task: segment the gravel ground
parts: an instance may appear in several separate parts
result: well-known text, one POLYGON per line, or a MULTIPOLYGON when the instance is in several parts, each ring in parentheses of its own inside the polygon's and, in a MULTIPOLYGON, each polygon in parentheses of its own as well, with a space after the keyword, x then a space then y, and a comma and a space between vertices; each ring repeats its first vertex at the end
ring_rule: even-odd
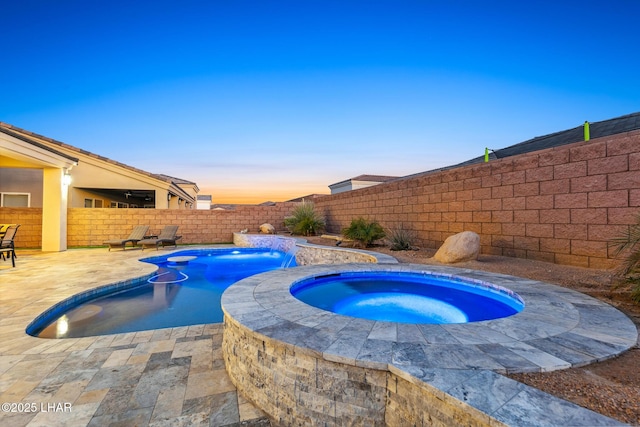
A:
MULTIPOLYGON (((510 377, 544 391, 625 423, 633 425, 640 425, 640 348, 637 343, 633 348, 616 358, 583 367, 545 373, 511 374, 510 377)), ((633 302, 630 297, 629 289, 614 286, 613 273, 608 270, 599 270, 557 265, 544 262, 505 257, 481 255, 478 260, 455 264, 455 267, 468 268, 506 274, 543 281, 579 291, 611 304, 629 316, 640 330, 640 305, 633 302)), ((403 262, 426 264, 438 264, 431 258, 435 251, 429 250, 401 251, 392 251, 380 245, 369 249, 388 254, 403 262)), ((334 245, 335 241, 318 237, 312 237, 307 240, 314 244, 334 245)))

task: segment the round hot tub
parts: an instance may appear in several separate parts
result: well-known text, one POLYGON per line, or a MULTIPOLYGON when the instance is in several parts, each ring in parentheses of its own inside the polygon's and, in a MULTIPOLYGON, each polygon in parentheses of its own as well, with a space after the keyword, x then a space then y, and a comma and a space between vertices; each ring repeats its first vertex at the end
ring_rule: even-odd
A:
POLYGON ((317 308, 344 315, 372 320, 405 323, 443 324, 474 322, 503 318, 519 313, 524 307, 524 301, 513 291, 487 282, 429 273, 386 272, 345 272, 318 276, 304 279, 293 284, 290 289, 291 294, 301 301, 317 308))

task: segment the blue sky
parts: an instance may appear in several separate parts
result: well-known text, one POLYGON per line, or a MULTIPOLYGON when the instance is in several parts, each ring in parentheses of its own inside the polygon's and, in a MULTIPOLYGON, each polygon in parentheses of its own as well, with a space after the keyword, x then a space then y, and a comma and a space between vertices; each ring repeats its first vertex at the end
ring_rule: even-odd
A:
POLYGON ((312 193, 329 193, 328 185, 360 174, 405 175, 451 165, 483 154, 484 147, 499 149, 544 134, 640 111, 640 33, 637 29, 640 1, 632 0, 589 2, 565 1, 280 1, 119 1, 24 0, 3 3, 2 46, 0 65, 0 120, 150 172, 167 174, 197 182, 203 194, 212 194, 214 203, 280 201, 312 193))

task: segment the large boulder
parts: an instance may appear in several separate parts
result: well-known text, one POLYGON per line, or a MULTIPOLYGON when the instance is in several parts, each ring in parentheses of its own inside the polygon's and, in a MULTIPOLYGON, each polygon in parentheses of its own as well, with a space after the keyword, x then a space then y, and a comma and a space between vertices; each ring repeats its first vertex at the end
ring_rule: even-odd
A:
POLYGON ((434 259, 439 262, 448 264, 477 259, 480 249, 480 238, 477 233, 469 231, 465 231, 448 237, 443 244, 438 250, 434 256, 434 259))
POLYGON ((268 223, 265 223, 259 226, 259 228, 261 233, 268 234, 275 234, 275 227, 272 225, 268 223))

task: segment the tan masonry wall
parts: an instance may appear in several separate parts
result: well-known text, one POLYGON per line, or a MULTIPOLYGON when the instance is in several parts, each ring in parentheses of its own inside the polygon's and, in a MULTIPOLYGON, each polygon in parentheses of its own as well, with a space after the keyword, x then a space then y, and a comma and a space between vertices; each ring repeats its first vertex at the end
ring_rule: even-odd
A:
POLYGON ((17 232, 15 239, 15 244, 16 248, 36 248, 41 246, 42 240, 42 208, 0 208, 0 224, 21 224, 17 232))
POLYGON ((438 248, 448 236, 463 231, 475 231, 481 236, 481 253, 534 259, 561 264, 595 268, 610 268, 617 264, 607 242, 634 223, 640 210, 640 130, 616 135, 449 170, 429 173, 363 189, 318 198, 314 201, 318 210, 326 215, 329 232, 337 233, 359 216, 380 222, 385 228, 413 230, 417 237, 416 245, 426 248, 438 248))
MULTIPOLYGON (((329 232, 338 233, 358 216, 378 221, 387 229, 403 229, 415 231, 417 238, 415 244, 424 248, 438 248, 447 237, 464 230, 475 231, 481 236, 481 253, 533 259, 561 264, 595 268, 613 268, 617 263, 607 242, 634 223, 640 211, 640 130, 612 136, 444 171, 428 173, 366 188, 314 199, 318 210, 326 215, 329 232)), ((268 222, 282 230, 282 219, 295 207, 294 203, 280 203, 275 206, 244 206, 231 211, 176 211, 136 209, 69 209, 68 246, 100 245, 104 240, 128 235, 133 225, 149 223, 152 232, 158 232, 164 224, 178 224, 183 243, 232 242, 232 233, 247 228, 255 233, 261 223, 268 222)), ((41 239, 41 209, 0 208, 0 223, 18 222, 22 224, 16 240, 17 247, 39 247, 41 239)))
MULTIPOLYGON (((180 244, 228 243, 233 241, 233 233, 247 228, 253 232, 258 232, 260 224, 271 223, 278 230, 284 230, 283 219, 288 216, 296 205, 295 203, 278 203, 273 206, 239 206, 234 210, 221 211, 215 210, 173 210, 151 209, 116 209, 104 208, 100 209, 72 208, 68 209, 68 247, 101 245, 106 240, 127 237, 135 225, 150 225, 150 233, 158 234, 164 225, 179 225, 178 234, 182 236, 180 244)), ((16 222, 22 224, 16 238, 17 248, 41 247, 42 209, 36 208, 0 208, 0 223, 16 222)))

